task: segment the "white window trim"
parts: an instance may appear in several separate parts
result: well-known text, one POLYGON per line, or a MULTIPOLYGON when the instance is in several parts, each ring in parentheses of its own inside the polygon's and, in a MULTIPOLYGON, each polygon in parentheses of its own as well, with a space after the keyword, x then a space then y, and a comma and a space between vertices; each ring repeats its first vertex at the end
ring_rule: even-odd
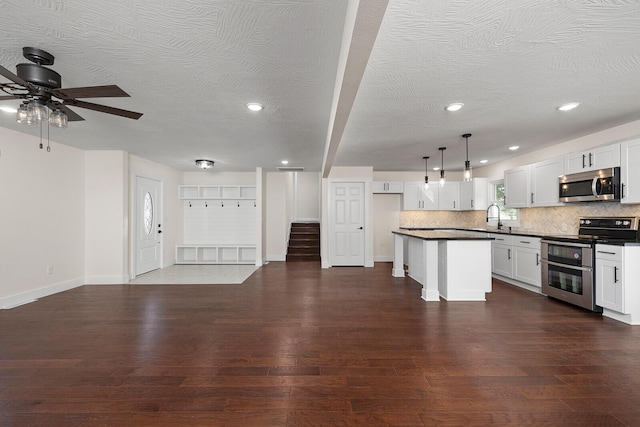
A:
MULTIPOLYGON (((494 203, 500 204, 504 208, 503 200, 495 200, 495 186, 504 182, 504 179, 498 179, 489 182, 489 193, 490 197, 489 204, 494 203)), ((500 221, 504 227, 520 227, 520 214, 519 209, 515 208, 514 209, 516 212, 517 217, 515 220, 509 219, 501 219, 500 221)), ((496 227, 498 226, 498 222, 497 218, 486 221, 488 226, 496 227)), ((495 212, 495 208, 491 210, 495 212)))

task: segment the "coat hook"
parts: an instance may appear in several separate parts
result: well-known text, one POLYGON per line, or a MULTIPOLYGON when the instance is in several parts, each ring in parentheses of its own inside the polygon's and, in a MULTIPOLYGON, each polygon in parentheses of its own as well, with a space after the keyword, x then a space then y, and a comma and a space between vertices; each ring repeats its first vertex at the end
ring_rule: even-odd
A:
POLYGON ((189 202, 189 207, 192 207, 190 200, 189 202))
POLYGON ((240 204, 238 200, 237 205, 239 208, 240 206, 240 204))
POLYGON ((256 203, 255 200, 253 206, 254 204, 254 209, 256 207, 256 203))
POLYGON ((205 207, 208 207, 207 201, 205 201, 205 207))
POLYGON ((224 207, 224 203, 225 202, 221 201, 221 207, 224 207))

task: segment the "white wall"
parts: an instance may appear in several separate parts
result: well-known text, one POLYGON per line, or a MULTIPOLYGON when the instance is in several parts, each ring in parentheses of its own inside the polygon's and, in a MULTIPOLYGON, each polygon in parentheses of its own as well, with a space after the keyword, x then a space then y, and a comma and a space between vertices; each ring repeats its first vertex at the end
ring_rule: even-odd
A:
POLYGON ((202 170, 194 172, 183 172, 183 184, 190 185, 196 185, 203 184, 207 185, 211 184, 230 185, 256 185, 256 172, 215 172, 215 165, 214 168, 206 170, 202 170))
POLYGON ((558 144, 538 150, 534 152, 513 158, 493 165, 480 168, 474 168, 473 172, 474 176, 492 179, 502 178, 505 170, 563 155, 573 152, 580 151, 595 147, 634 137, 640 135, 640 120, 636 121, 567 141, 558 142, 558 144))
POLYGON ((287 203, 290 173, 274 172, 268 172, 266 178, 266 194, 269 196, 266 198, 265 221, 265 257, 267 261, 286 261, 287 244, 289 229, 289 216, 287 207, 287 203))
POLYGON ((84 205, 85 201, 84 180, 84 151, 51 142, 51 153, 38 148, 39 138, 0 127, 0 308, 6 308, 28 302, 43 296, 82 285, 84 276, 84 205), (51 266, 51 275, 46 271, 51 266))
POLYGON ((111 151, 85 151, 85 222, 86 226, 85 241, 85 284, 119 284, 128 282, 129 248, 129 231, 128 226, 129 204, 128 192, 129 192, 128 154, 123 151, 115 150, 111 151))
POLYGON ((129 182, 129 216, 132 220, 129 224, 129 266, 128 270, 130 278, 134 277, 135 249, 135 235, 134 231, 135 205, 136 175, 162 181, 162 255, 161 268, 167 267, 175 263, 175 249, 176 245, 183 242, 183 219, 184 214, 183 205, 178 198, 178 185, 182 184, 183 173, 179 171, 133 155, 129 155, 129 182))
POLYGON ((294 208, 295 216, 292 220, 301 222, 308 221, 319 221, 320 217, 320 178, 321 176, 319 172, 295 172, 295 191, 294 195, 295 209, 294 208))

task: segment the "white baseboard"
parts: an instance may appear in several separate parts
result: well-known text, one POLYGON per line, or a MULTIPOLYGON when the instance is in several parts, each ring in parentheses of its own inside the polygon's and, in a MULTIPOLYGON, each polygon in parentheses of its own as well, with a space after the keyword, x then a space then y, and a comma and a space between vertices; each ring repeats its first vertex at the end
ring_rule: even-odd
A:
POLYGON ((84 284, 89 285, 106 285, 125 284, 129 282, 129 275, 115 276, 95 276, 85 277, 84 284))
POLYGON ((375 256, 374 258, 374 262, 393 262, 393 257, 392 255, 390 256, 375 256))
POLYGON ((282 261, 282 262, 286 261, 286 254, 281 254, 283 255, 270 256, 267 258, 267 262, 277 262, 282 261))
POLYGON ((10 309, 22 305, 33 302, 41 298, 78 287, 84 284, 83 278, 76 279, 45 286, 44 287, 21 293, 2 298, 0 298, 0 309, 10 309))

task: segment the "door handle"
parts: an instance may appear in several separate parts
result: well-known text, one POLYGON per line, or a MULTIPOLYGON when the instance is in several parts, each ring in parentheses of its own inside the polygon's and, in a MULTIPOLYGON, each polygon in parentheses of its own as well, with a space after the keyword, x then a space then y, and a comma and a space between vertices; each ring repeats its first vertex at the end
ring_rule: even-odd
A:
POLYGON ((162 233, 162 230, 159 230, 157 231, 159 235, 160 234, 162 233))
POLYGON ((617 268, 618 267, 614 266, 614 283, 617 283, 618 282, 617 273, 617 268))
POLYGON ((361 230, 364 228, 361 226, 357 228, 360 230, 361 230))

